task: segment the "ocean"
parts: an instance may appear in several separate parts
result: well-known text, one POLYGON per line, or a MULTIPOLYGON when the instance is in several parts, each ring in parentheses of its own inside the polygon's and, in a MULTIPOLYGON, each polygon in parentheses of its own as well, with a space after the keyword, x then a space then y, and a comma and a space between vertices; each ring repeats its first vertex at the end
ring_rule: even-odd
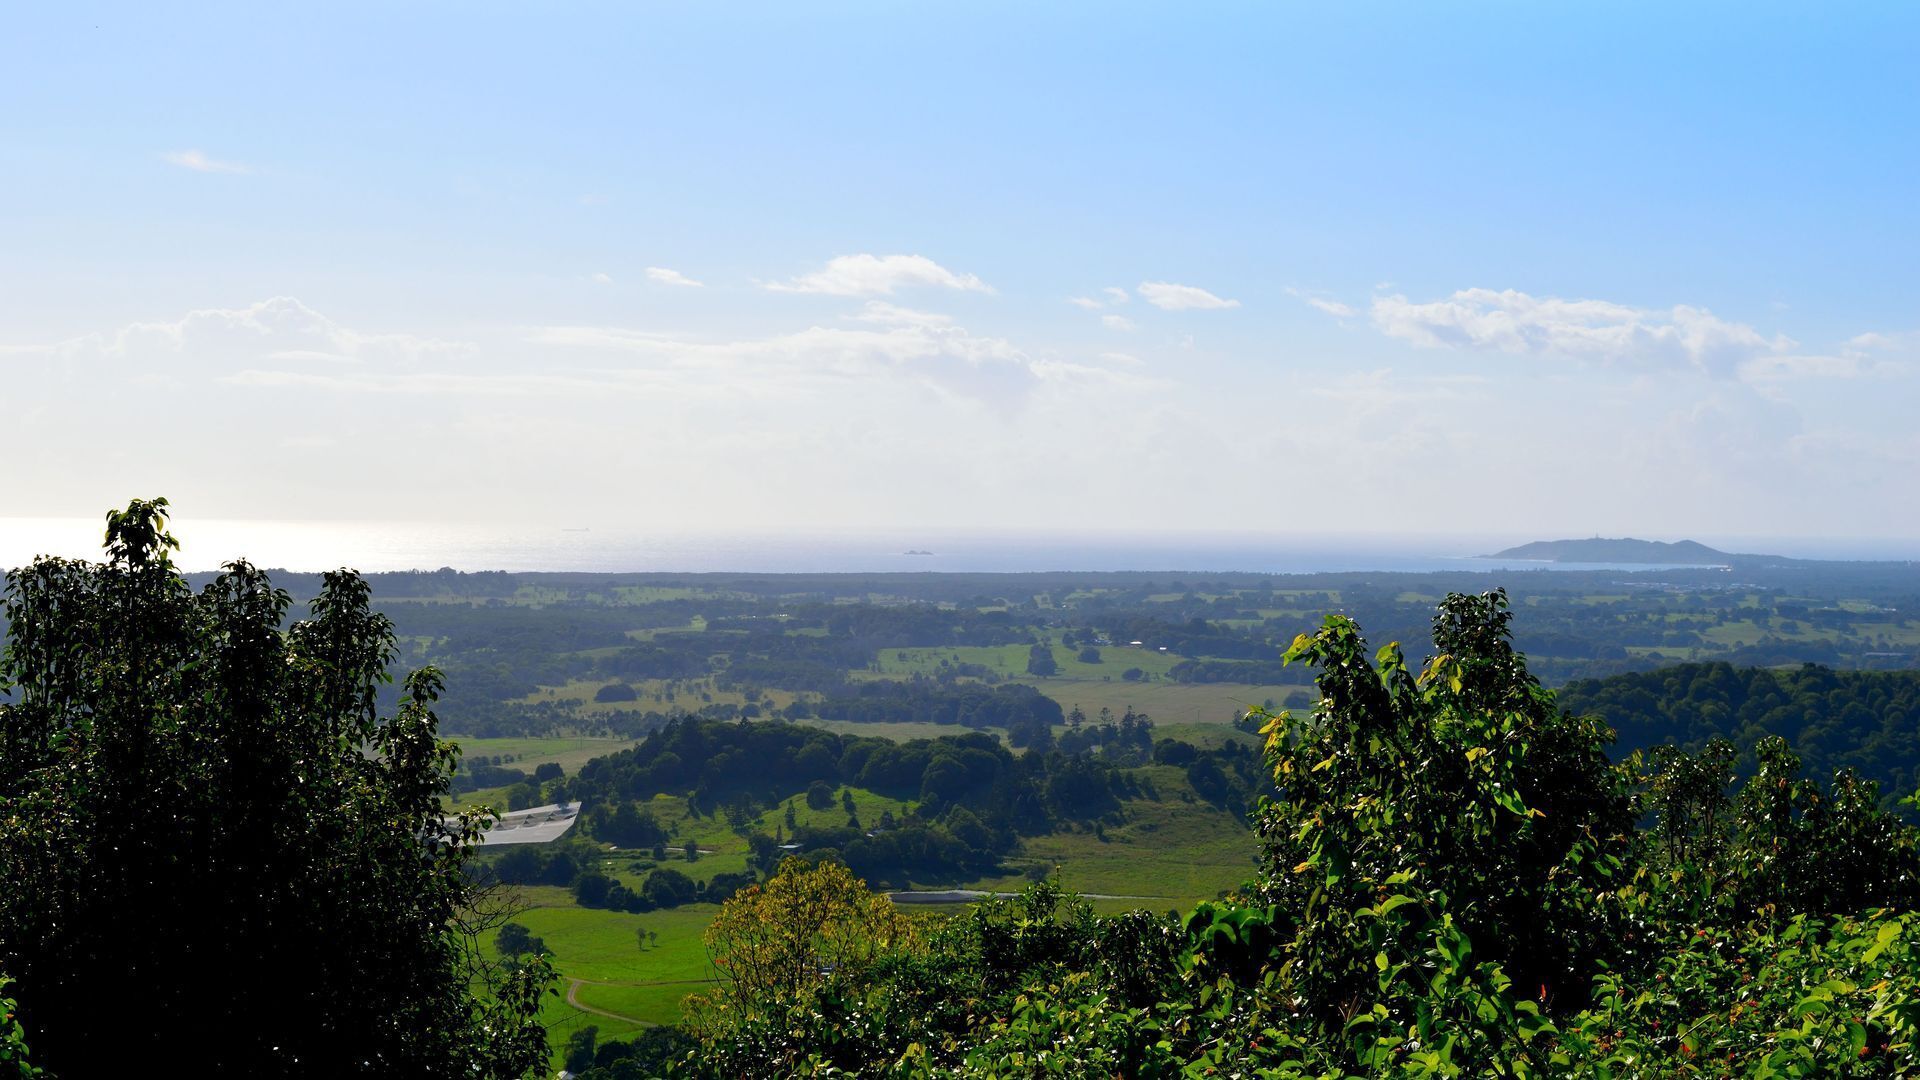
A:
MULTIPOLYGON (((314 571, 345 566, 368 572, 433 569, 575 572, 745 572, 756 573, 1101 571, 1314 573, 1355 571, 1404 572, 1526 570, 1650 570, 1652 565, 1549 563, 1476 557, 1537 537, 1436 535, 1372 536, 1230 533, 1155 534, 910 531, 751 533, 676 533, 533 526, 498 527, 419 523, 254 521, 198 519, 173 526, 184 545, 177 561, 187 570, 207 570, 238 556, 266 568, 314 571)), ((39 554, 98 559, 103 526, 100 519, 0 518, 0 567, 20 566, 39 554)), ((1915 558, 1920 545, 1892 542, 1843 545, 1761 540, 1722 550, 1757 551, 1811 558, 1915 558)))

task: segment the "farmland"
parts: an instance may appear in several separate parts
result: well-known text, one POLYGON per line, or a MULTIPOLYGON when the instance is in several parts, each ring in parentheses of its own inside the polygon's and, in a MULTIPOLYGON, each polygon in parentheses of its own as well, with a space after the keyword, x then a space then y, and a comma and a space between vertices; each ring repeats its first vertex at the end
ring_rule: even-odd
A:
MULTIPOLYGON (((888 887, 1013 891, 1042 876, 1096 897, 1099 910, 1183 908, 1236 887, 1250 876, 1252 848, 1243 810, 1195 789, 1187 766, 1167 763, 1145 741, 1125 755, 1087 733, 1137 717, 1147 740, 1244 763, 1259 743, 1242 718, 1254 707, 1306 709, 1314 701, 1307 670, 1279 665, 1282 648, 1333 611, 1357 617, 1377 641, 1421 642, 1435 597, 1490 583, 1475 575, 1325 575, 1299 582, 1256 576, 1081 575, 776 577, 500 575, 485 596, 458 579, 436 592, 425 574, 407 583, 415 596, 376 595, 397 624, 408 662, 441 665, 450 681, 441 712, 479 786, 454 800, 508 807, 540 804, 574 791, 582 776, 675 721, 790 722, 839 740, 937 741, 972 732, 1013 756, 1067 753, 1110 757, 1125 794, 1084 817, 1064 813, 967 864, 902 864, 873 875, 888 887), (998 711, 1017 688, 1031 688, 1058 712, 998 711)), ((809 801, 800 787, 742 786, 656 790, 630 803, 660 830, 659 846, 621 847, 604 840, 595 797, 585 797, 586 822, 566 843, 582 874, 604 878, 620 897, 642 897, 650 877, 668 868, 691 881, 696 901, 642 911, 583 905, 572 886, 514 885, 521 923, 545 943, 563 980, 542 1009, 556 1049, 585 1024, 612 1039, 680 1018, 680 1002, 712 974, 701 938, 723 892, 766 871, 766 837, 797 847, 846 843, 848 823, 948 823, 947 808, 923 805, 920 791, 834 781, 830 799, 809 801)), ((1889 579, 1834 570, 1779 585, 1682 574, 1529 574, 1512 581, 1518 642, 1549 681, 1641 670, 1683 659, 1910 665, 1920 652, 1920 623, 1889 579)), ((955 909, 914 905, 916 918, 955 909)), ((1258 791, 1238 780, 1237 800, 1258 791)))

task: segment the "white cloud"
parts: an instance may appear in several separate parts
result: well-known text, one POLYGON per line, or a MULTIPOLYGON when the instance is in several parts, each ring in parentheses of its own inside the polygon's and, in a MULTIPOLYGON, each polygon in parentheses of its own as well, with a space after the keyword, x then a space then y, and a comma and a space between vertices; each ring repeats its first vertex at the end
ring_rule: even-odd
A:
POLYGON ((1128 303, 1130 299, 1128 292, 1123 288, 1115 286, 1103 287, 1102 292, 1108 296, 1109 302, 1115 305, 1120 305, 1128 303))
MULTIPOLYGON (((1102 335, 1118 352, 1056 350, 884 298, 841 302, 812 326, 728 316, 686 327, 509 325, 492 315, 469 330, 375 334, 283 296, 250 305, 205 309, 30 348, 0 343, 23 460, 16 498, 39 513, 91 513, 132 493, 164 493, 191 516, 471 520, 492 511, 499 490, 514 491, 516 521, 576 520, 591 506, 594 529, 734 529, 802 519, 864 525, 964 521, 1019 528, 1072 527, 1098 516, 1114 528, 1231 528, 1235 477, 1276 458, 1344 475, 1352 489, 1342 527, 1393 531, 1416 519, 1442 529, 1530 532, 1537 520, 1585 521, 1598 505, 1621 527, 1761 533, 1785 513, 1835 531, 1913 532, 1912 508, 1885 497, 1887 477, 1907 476, 1920 455, 1899 387, 1832 378, 1914 358, 1863 337, 1856 368, 1794 348, 1749 355, 1737 381, 1711 378, 1689 361, 1660 372, 1553 365, 1538 378, 1509 379, 1464 363, 1379 363, 1265 350, 1234 358, 1234 378, 1181 360, 1173 342, 1102 335), (1408 481, 1407 461, 1460 470, 1499 459, 1540 499, 1463 518, 1449 489, 1408 481), (1010 490, 1004 479, 1038 456, 1086 483, 1010 490), (1268 399, 1287 411, 1286 425, 1221 423, 1268 399), (351 481, 392 476, 395 461, 433 485, 351 481), (1145 485, 1167 495, 1148 508, 1128 499, 1145 485), (692 444, 702 447, 697 466, 672 467, 692 444), (605 499, 607 476, 621 477, 622 499, 605 499), (1826 377, 1817 391, 1787 378, 1826 377)), ((1665 312, 1637 319, 1660 328, 1677 321, 1665 312)))
POLYGON ((1346 303, 1304 290, 1288 286, 1285 291, 1290 295, 1325 313, 1338 318, 1350 318, 1357 314, 1356 310, 1346 303))
POLYGON ((879 256, 863 253, 833 258, 822 270, 784 282, 765 282, 763 287, 772 291, 840 296, 892 295, 897 289, 920 286, 940 287, 993 294, 993 289, 974 275, 956 273, 921 255, 895 255, 879 256))
POLYGON ((1106 306, 1103 300, 1081 296, 1069 298, 1067 302, 1087 310, 1100 310, 1106 306))
POLYGON ((694 280, 675 270, 662 267, 648 267, 645 271, 647 278, 655 283, 685 287, 703 287, 703 282, 694 280))
POLYGON ((1238 299, 1225 299, 1199 287, 1165 282, 1142 282, 1137 289, 1138 294, 1149 303, 1164 310, 1174 311, 1187 310, 1220 310, 1240 307, 1238 299))
POLYGON ((1732 374, 1749 360, 1786 353, 1796 343, 1781 334, 1769 338, 1748 325, 1719 319, 1706 310, 1681 304, 1663 312, 1604 301, 1536 297, 1514 290, 1470 288, 1439 301, 1415 304, 1402 295, 1375 297, 1371 310, 1372 321, 1384 334, 1427 347, 1490 349, 1509 353, 1599 360, 1689 365, 1718 374, 1732 374))
POLYGON ((601 285, 609 285, 613 284, 613 278, 609 275, 603 272, 591 274, 589 280, 594 283, 601 285))
POLYGON ((1137 329, 1137 325, 1130 319, 1120 314, 1107 314, 1102 317, 1102 323, 1110 329, 1125 332, 1131 332, 1137 329))
POLYGON ((162 153, 162 160, 178 167, 205 173, 245 174, 253 172, 251 167, 241 163, 210 158, 197 148, 162 153))

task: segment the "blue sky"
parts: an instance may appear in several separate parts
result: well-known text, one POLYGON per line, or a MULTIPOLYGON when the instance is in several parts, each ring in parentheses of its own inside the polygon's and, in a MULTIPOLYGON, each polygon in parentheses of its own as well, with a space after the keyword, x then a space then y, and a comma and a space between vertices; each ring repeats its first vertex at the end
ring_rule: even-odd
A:
POLYGON ((136 493, 168 493, 186 517, 584 520, 671 530, 918 525, 1059 529, 1919 537, 1920 271, 1920 10, 1908 5, 716 5, 467 4, 264 6, 95 5, 13 10, 0 50, 0 362, 14 426, 11 515, 91 515, 136 493))

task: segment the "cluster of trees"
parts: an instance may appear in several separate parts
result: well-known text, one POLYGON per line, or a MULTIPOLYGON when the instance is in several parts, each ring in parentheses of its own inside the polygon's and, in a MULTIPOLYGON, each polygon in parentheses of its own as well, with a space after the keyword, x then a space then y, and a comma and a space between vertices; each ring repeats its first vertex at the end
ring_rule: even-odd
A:
POLYGON ((562 769, 557 763, 547 762, 537 765, 531 774, 523 770, 492 762, 484 758, 459 763, 452 779, 452 790, 457 794, 477 790, 523 784, 544 785, 562 777, 562 769))
POLYGON ((996 686, 916 678, 908 680, 874 680, 850 685, 845 696, 830 697, 811 706, 810 713, 824 719, 865 723, 912 722, 956 725, 973 728, 998 727, 1008 730, 1010 740, 1016 747, 1048 742, 1052 736, 1052 728, 1065 722, 1060 704, 1031 686, 1016 683, 996 686))
POLYGON ((1152 755, 1154 743, 1152 718, 1128 706, 1117 721, 1105 706, 1091 723, 1077 704, 1068 715, 1066 723, 1069 730, 1056 741, 1061 753, 1076 755, 1098 752, 1109 763, 1131 765, 1144 764, 1152 755))
POLYGON ((650 870, 638 890, 630 889, 623 883, 594 870, 579 874, 571 884, 576 902, 582 907, 607 909, 637 913, 695 903, 719 903, 729 898, 742 887, 757 880, 757 875, 741 872, 722 872, 702 883, 674 867, 666 866, 650 870))
POLYGON ((577 841, 540 845, 509 845, 497 852, 484 852, 467 866, 468 876, 478 884, 545 885, 568 888, 582 907, 639 912, 703 902, 718 903, 758 877, 753 873, 718 873, 703 883, 668 863, 684 849, 671 849, 663 841, 652 844, 652 861, 633 864, 647 873, 636 889, 596 868, 605 853, 577 841))
POLYGON ((690 1008, 687 1030, 697 1045, 671 1066, 681 1075, 1085 1076, 1410 1077, 1459 1076, 1910 1075, 1920 1068, 1920 835, 1882 808, 1873 784, 1843 771, 1826 784, 1807 779, 1783 741, 1762 742, 1754 776, 1736 784, 1730 743, 1610 761, 1607 727, 1562 709, 1511 646, 1505 595, 1448 596, 1432 626, 1436 654, 1416 668, 1394 646, 1373 654, 1351 620, 1336 616, 1289 652, 1319 668, 1319 702, 1310 716, 1267 718, 1267 763, 1280 794, 1262 803, 1260 875, 1240 895, 1181 914, 1102 917, 1046 883, 947 920, 907 920, 836 864, 792 861, 724 906, 707 939, 723 982, 690 1008))
POLYGON ((656 1080, 667 1073, 692 1047, 692 1041, 675 1027, 657 1027, 647 1029, 629 1039, 599 1041, 597 1026, 590 1025, 572 1032, 565 1045, 564 1067, 575 1080, 656 1080))
POLYGON ((18 1058, 9 1028, 23 1029, 37 1064, 60 1076, 122 1075, 152 1070, 154 1061, 190 1062, 217 1075, 516 1077, 545 1060, 545 1037, 535 1015, 551 971, 540 961, 504 968, 477 945, 489 922, 487 898, 463 872, 483 821, 441 813, 457 751, 438 737, 439 676, 429 669, 407 676, 391 713, 378 700, 396 644, 389 621, 372 610, 367 583, 347 571, 324 575, 304 618, 287 626, 292 599, 250 564, 233 562, 196 592, 173 566, 165 500, 140 501, 108 516, 104 564, 46 558, 8 574, 3 601, 8 628, 0 676, 0 874, 0 978, 19 1005, 0 1010, 0 1061, 18 1058), (128 1007, 102 1007, 106 987, 128 1007))
MULTIPOLYGON (((1060 821, 1092 822, 1145 792, 1131 767, 1150 763, 1154 753, 1151 720, 1130 712, 1119 721, 1081 727, 1083 743, 1075 754, 1035 749, 1016 755, 991 735, 977 733, 902 742, 849 736, 779 721, 673 720, 633 748, 589 762, 559 786, 566 796, 592 804, 585 827, 595 837, 633 849, 665 842, 664 828, 640 804, 658 794, 686 796, 701 813, 725 811, 755 850, 757 865, 770 869, 778 860, 775 838, 749 828, 751 818, 798 797, 823 810, 839 791, 849 807, 846 824, 787 827, 786 841, 805 853, 830 855, 877 880, 941 878, 960 881, 986 873, 1017 848, 1020 836, 1048 832, 1060 821), (862 821, 850 803, 854 787, 913 804, 912 814, 862 821)), ((1181 760, 1204 771, 1225 756, 1195 752, 1181 760)), ((1247 797, 1253 787, 1224 782, 1216 787, 1220 798, 1247 797)), ((520 874, 523 880, 551 880, 530 868, 520 874)))

